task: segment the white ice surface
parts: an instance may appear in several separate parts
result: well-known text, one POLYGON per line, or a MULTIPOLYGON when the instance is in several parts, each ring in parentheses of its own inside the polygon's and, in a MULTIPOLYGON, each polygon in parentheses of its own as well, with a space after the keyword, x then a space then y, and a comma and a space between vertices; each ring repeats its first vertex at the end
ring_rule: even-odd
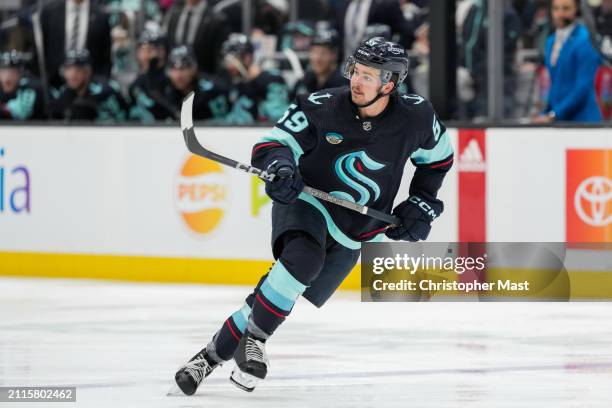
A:
POLYGON ((148 407, 230 407, 234 408, 319 407, 607 407, 612 407, 612 303, 420 303, 360 303, 356 293, 340 292, 320 310, 300 300, 289 318, 267 344, 271 365, 268 378, 250 395, 230 385, 228 378, 233 365, 229 362, 213 373, 193 397, 167 397, 176 368, 202 348, 226 317, 241 305, 250 288, 240 287, 140 284, 89 281, 1 278, 0 283, 0 386, 48 385, 77 386, 77 404, 55 403, 0 403, 0 407, 148 407))

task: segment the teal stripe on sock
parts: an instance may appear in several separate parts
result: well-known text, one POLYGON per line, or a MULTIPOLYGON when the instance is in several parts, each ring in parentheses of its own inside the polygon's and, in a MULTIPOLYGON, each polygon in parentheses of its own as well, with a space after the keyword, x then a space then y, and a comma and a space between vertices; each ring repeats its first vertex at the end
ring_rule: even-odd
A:
POLYGON ((232 315, 233 320, 236 325, 243 334, 247 326, 251 309, 246 303, 244 306, 233 314, 232 315))
POLYGON ((291 310, 295 302, 295 300, 288 299, 276 291, 270 284, 267 279, 261 286, 260 290, 266 299, 268 300, 277 307, 287 312, 291 310))
POLYGON ((262 285, 261 290, 265 297, 272 302, 276 306, 286 311, 290 311, 298 297, 304 292, 307 286, 296 280, 285 267, 279 259, 274 265, 268 276, 262 285))
POLYGON ((266 280, 270 282, 271 286, 281 294, 290 299, 294 299, 294 300, 306 290, 307 286, 295 279, 285 267, 279 259, 274 265, 266 280))

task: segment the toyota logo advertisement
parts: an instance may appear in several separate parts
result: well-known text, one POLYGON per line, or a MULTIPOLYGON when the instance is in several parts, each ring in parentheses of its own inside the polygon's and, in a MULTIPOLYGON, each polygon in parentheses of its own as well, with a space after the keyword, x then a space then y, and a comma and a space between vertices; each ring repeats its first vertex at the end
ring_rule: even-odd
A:
POLYGON ((566 155, 566 233, 568 242, 612 242, 612 150, 568 149, 566 155))

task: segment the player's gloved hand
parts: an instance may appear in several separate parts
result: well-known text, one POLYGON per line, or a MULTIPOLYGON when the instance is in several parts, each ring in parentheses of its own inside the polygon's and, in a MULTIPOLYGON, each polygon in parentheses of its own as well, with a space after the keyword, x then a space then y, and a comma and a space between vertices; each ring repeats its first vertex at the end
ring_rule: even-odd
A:
POLYGON ((393 210, 393 214, 399 217, 402 221, 401 225, 396 227, 387 229, 386 236, 393 240, 401 240, 413 242, 426 239, 431 229, 431 222, 439 216, 443 211, 443 203, 439 200, 426 200, 413 194, 409 199, 401 203, 393 210))
POLYGON ((295 163, 284 158, 280 158, 275 160, 267 167, 266 172, 270 174, 275 174, 276 176, 273 181, 266 181, 266 192, 271 199, 281 204, 290 204, 296 201, 304 186, 303 180, 295 163))

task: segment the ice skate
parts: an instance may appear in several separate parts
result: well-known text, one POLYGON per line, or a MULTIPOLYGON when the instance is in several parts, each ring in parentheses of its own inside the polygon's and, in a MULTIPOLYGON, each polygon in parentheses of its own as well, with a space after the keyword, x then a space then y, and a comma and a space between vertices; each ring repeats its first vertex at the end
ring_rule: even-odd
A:
POLYGON ((264 379, 266 376, 269 363, 265 350, 265 346, 264 342, 260 341, 247 331, 242 337, 237 350, 234 356, 236 363, 230 378, 231 382, 239 388, 248 392, 252 392, 259 380, 264 379))
POLYGON ((176 384, 185 395, 193 395, 203 380, 205 378, 220 364, 206 358, 206 349, 203 349, 192 358, 188 363, 183 366, 176 372, 175 377, 176 384))

